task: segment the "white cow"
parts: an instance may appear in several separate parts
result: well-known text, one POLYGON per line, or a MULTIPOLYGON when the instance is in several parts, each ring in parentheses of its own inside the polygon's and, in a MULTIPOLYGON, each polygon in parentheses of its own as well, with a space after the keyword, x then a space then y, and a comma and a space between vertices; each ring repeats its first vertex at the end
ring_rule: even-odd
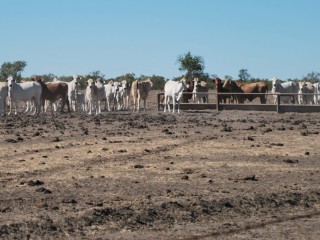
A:
POLYGON ((299 92, 298 99, 299 104, 314 104, 314 94, 315 88, 311 82, 308 82, 304 81, 302 82, 298 82, 299 84, 299 89, 298 94, 299 92))
POLYGON ((121 82, 121 86, 119 90, 119 91, 121 95, 122 101, 121 109, 127 110, 129 109, 129 105, 130 93, 131 89, 129 84, 127 80, 122 80, 121 82))
POLYGON ((184 90, 188 89, 187 88, 185 77, 179 81, 178 82, 170 80, 165 83, 164 90, 164 112, 166 112, 168 106, 168 110, 170 113, 170 99, 172 99, 173 105, 173 115, 175 112, 175 107, 176 101, 178 104, 178 108, 177 112, 180 113, 180 100, 184 90))
POLYGON ((6 105, 7 105, 6 101, 8 94, 8 86, 7 82, 0 82, 0 116, 5 116, 6 114, 6 105))
MULTIPOLYGON (((278 82, 278 79, 274 77, 270 80, 272 80, 272 93, 277 93, 288 94, 285 96, 280 96, 280 98, 281 102, 286 103, 292 103, 290 102, 296 103, 298 102, 298 98, 296 94, 298 93, 299 89, 296 83, 291 81, 282 83, 278 82), (292 95, 290 95, 290 93, 295 93, 292 95)), ((274 100, 274 104, 277 104, 277 95, 273 95, 274 100)))
POLYGON ((95 109, 96 114, 100 114, 101 112, 101 101, 105 99, 105 90, 104 86, 100 80, 100 79, 97 81, 92 80, 94 79, 88 79, 86 83, 87 83, 87 85, 85 97, 88 108, 89 114, 91 115, 95 109))
POLYGON ((110 82, 104 85, 105 91, 105 96, 107 103, 107 110, 110 111, 112 111, 111 110, 110 106, 112 102, 113 104, 112 110, 113 109, 115 109, 115 93, 117 88, 117 84, 118 83, 114 84, 115 82, 111 80, 112 81, 108 81, 110 82))
POLYGON ((8 95, 10 106, 9 115, 11 114, 12 110, 12 106, 15 105, 15 114, 17 114, 17 102, 20 101, 25 101, 32 100, 34 101, 35 109, 34 116, 35 114, 39 115, 41 107, 40 102, 42 90, 42 88, 40 84, 36 82, 16 83, 16 81, 11 77, 7 78, 8 84, 8 95))
POLYGON ((318 105, 320 104, 320 83, 318 82, 313 84, 314 88, 314 102, 317 106, 318 105))
MULTIPOLYGON (((71 107, 72 110, 73 108, 73 111, 76 111, 77 105, 77 99, 79 88, 80 81, 80 77, 78 75, 74 75, 73 78, 73 80, 69 82, 64 82, 68 84, 68 97, 69 103, 71 107)), ((63 81, 59 81, 56 77, 55 79, 54 77, 53 82, 61 82, 63 81)))
MULTIPOLYGON (((25 104, 26 107, 25 112, 30 112, 34 111, 35 108, 34 103, 32 100, 28 100, 30 101, 26 101, 25 104)), ((19 82, 21 83, 25 83, 30 81, 29 80, 23 79, 19 82)))

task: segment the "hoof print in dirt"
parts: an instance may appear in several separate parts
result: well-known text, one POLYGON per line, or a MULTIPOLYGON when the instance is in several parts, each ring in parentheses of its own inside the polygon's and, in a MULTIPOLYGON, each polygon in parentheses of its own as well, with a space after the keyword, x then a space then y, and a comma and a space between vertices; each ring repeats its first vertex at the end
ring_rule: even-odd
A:
POLYGON ((189 180, 189 176, 185 175, 180 178, 183 180, 189 180))
POLYGON ((252 136, 248 136, 245 140, 254 141, 254 138, 252 136))
POLYGON ((165 129, 161 131, 164 133, 167 134, 175 134, 168 129, 165 129))
POLYGON ((52 191, 43 187, 39 188, 35 191, 38 192, 47 194, 51 194, 52 192, 52 191))
POLYGON ((144 168, 144 166, 140 164, 137 164, 133 166, 135 167, 133 168, 140 169, 144 168))
POLYGON ((189 168, 185 169, 183 171, 184 174, 192 174, 193 172, 193 170, 189 168))
POLYGON ((55 137, 52 142, 59 142, 62 141, 58 138, 60 137, 55 137))
POLYGON ((258 180, 255 175, 250 175, 252 176, 247 176, 243 178, 243 180, 247 180, 248 182, 248 180, 253 181, 258 181, 258 180))
POLYGON ((286 159, 282 161, 286 162, 284 163, 295 164, 299 162, 299 160, 287 159, 286 159))
POLYGON ((39 180, 34 180, 36 181, 30 180, 30 182, 29 180, 27 184, 30 186, 39 186, 44 184, 44 182, 39 180))
POLYGON ((65 199, 61 201, 63 202, 61 203, 73 204, 77 204, 78 202, 74 199, 65 199))
POLYGON ((221 131, 224 132, 232 132, 232 128, 228 126, 224 126, 221 131))
POLYGON ((12 139, 7 139, 4 141, 11 143, 17 143, 19 141, 12 139))
POLYGON ((272 129, 270 128, 265 128, 260 131, 263 133, 273 132, 272 131, 272 129))

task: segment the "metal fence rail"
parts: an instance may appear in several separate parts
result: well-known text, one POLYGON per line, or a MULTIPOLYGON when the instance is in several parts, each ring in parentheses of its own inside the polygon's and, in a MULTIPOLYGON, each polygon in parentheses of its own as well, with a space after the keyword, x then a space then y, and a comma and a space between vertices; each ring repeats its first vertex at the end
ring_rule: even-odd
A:
MULTIPOLYGON (((208 92, 209 99, 209 103, 180 103, 180 110, 205 110, 207 109, 220 111, 223 110, 233 110, 256 111, 274 111, 279 113, 290 112, 299 112, 303 113, 310 112, 320 112, 320 105, 315 105, 297 104, 287 104, 281 103, 281 98, 283 97, 303 95, 313 95, 311 94, 303 94, 293 93, 289 95, 288 94, 274 93, 224 93, 208 92), (267 95, 270 103, 270 98, 272 98, 272 103, 274 98, 277 98, 277 103, 273 104, 267 103, 268 104, 254 103, 245 103, 241 104, 237 103, 222 103, 216 100, 222 98, 222 96, 226 96, 244 95, 267 95)), ((162 92, 157 94, 157 101, 158 111, 163 111, 164 107, 163 99, 165 94, 162 92)), ((194 94, 192 93, 183 93, 186 94, 194 94)), ((172 103, 170 106, 172 110, 172 103)))

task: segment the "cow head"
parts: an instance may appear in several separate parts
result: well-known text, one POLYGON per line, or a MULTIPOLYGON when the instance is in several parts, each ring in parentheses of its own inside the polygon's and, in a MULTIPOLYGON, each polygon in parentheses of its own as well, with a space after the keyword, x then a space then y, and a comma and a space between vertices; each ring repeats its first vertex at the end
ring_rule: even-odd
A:
POLYGON ((222 88, 223 86, 223 88, 228 90, 231 91, 232 90, 232 86, 233 82, 231 79, 232 78, 228 78, 224 80, 222 88))
POLYGON ((93 79, 89 79, 86 81, 87 87, 88 88, 93 88, 95 85, 95 81, 93 79))
POLYGON ((275 77, 274 77, 271 79, 272 83, 272 92, 278 92, 277 85, 278 85, 278 81, 277 83, 278 79, 275 77))
POLYGON ((183 91, 187 89, 186 79, 184 78, 182 78, 178 83, 178 85, 176 91, 176 100, 179 101, 180 101, 180 99, 183 93, 183 91))
POLYGON ((8 77, 6 81, 8 82, 8 84, 9 88, 13 86, 11 85, 16 82, 11 75, 10 77, 8 77))
POLYGON ((299 86, 299 93, 304 93, 307 86, 307 85, 306 81, 302 82, 298 82, 299 86))

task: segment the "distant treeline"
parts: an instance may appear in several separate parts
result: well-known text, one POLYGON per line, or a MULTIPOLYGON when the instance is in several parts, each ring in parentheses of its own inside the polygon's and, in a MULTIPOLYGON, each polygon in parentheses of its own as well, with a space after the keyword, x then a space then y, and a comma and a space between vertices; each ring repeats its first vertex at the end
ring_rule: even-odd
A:
MULTIPOLYGON (((199 79, 208 83, 210 89, 214 89, 214 77, 219 77, 215 74, 210 74, 203 72, 204 67, 202 58, 197 56, 192 56, 190 52, 183 56, 179 56, 178 60, 181 64, 179 70, 186 71, 186 73, 171 80, 179 80, 183 77, 185 77, 189 80, 193 80, 194 77, 198 77, 199 79)), ((85 75, 78 75, 80 78, 80 85, 83 90, 86 85, 86 81, 91 78, 95 80, 99 78, 107 82, 111 80, 115 81, 126 80, 130 83, 136 80, 145 80, 150 78, 153 83, 153 89, 158 90, 162 90, 165 83, 168 79, 162 76, 158 76, 154 75, 150 76, 143 75, 137 76, 133 73, 129 73, 113 78, 105 78, 105 75, 98 70, 89 73, 85 75)), ((0 81, 5 81, 10 76, 11 76, 18 81, 22 80, 21 74, 27 65, 26 61, 17 61, 15 62, 6 62, 1 65, 0 72, 0 81)), ((264 79, 251 77, 247 69, 239 69, 238 79, 232 79, 249 83, 252 82, 258 82, 262 81, 267 83, 270 90, 272 87, 272 82, 266 78, 264 79)), ((312 72, 301 78, 289 79, 284 80, 280 79, 280 81, 309 81, 313 83, 320 81, 320 73, 312 72)), ((49 72, 48 74, 38 75, 42 78, 44 82, 49 82, 56 78, 61 81, 70 82, 73 78, 73 76, 58 76, 49 72)), ((222 80, 231 77, 227 75, 223 77, 219 76, 222 80)), ((34 76, 22 78, 28 80, 32 80, 34 76)))

